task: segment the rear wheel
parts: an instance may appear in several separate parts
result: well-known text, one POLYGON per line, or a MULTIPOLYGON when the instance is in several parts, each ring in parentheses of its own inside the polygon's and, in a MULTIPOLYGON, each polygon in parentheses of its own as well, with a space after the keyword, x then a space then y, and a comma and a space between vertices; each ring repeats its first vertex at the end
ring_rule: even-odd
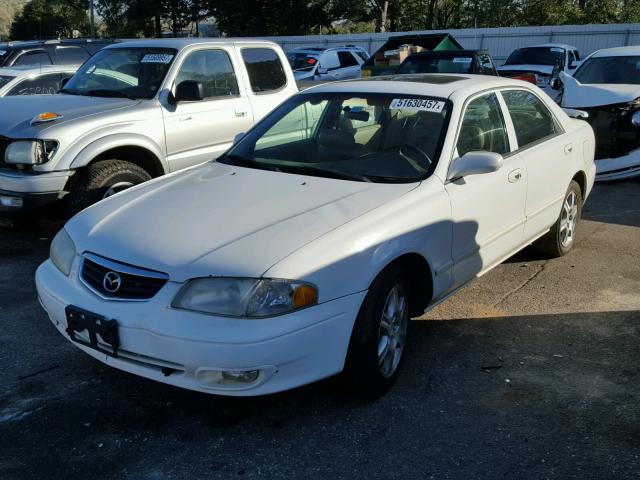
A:
POLYGON ((408 289, 405 276, 400 268, 393 268, 376 279, 369 290, 356 320, 351 339, 343 376, 348 388, 357 395, 364 398, 377 398, 386 392, 393 384, 398 374, 406 344, 409 321, 409 302, 408 289))
POLYGON ((69 196, 68 202, 68 213, 72 215, 101 200, 121 191, 151 179, 150 175, 144 169, 130 162, 119 160, 102 160, 92 164, 80 171, 78 180, 69 196))
POLYGON ((582 204, 582 195, 580 187, 577 182, 572 180, 566 193, 559 217, 548 233, 534 243, 535 247, 549 256, 556 257, 562 256, 568 253, 573 247, 576 241, 577 225, 581 216, 582 204))

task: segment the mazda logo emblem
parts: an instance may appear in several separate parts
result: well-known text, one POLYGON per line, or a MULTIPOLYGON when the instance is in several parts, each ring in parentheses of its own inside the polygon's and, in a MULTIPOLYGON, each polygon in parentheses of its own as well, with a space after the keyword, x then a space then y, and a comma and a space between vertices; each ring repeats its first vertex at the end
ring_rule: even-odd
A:
POLYGON ((105 275, 103 279, 103 286, 104 290, 111 293, 115 293, 120 289, 122 281, 121 276, 117 273, 112 271, 108 271, 105 275))

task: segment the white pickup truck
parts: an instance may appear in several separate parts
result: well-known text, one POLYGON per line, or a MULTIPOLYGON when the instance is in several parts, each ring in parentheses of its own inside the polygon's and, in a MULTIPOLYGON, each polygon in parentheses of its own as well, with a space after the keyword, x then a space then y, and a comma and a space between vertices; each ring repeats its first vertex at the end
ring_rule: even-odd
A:
POLYGON ((60 95, 0 98, 0 215, 25 214, 62 200, 68 214, 74 213, 107 196, 155 177, 216 158, 228 148, 238 134, 244 132, 283 101, 298 91, 290 66, 281 48, 276 43, 249 39, 160 39, 117 43, 94 54, 64 86, 60 95))

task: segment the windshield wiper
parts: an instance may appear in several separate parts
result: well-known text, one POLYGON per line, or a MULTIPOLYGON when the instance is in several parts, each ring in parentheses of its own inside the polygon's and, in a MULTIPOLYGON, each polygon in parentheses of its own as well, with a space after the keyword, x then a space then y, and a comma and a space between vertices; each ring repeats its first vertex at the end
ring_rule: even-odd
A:
POLYGON ((133 100, 137 100, 137 98, 121 91, 104 89, 97 89, 93 90, 87 91, 87 95, 92 96, 101 97, 124 98, 133 100))
POLYGON ((352 180, 371 183, 372 179, 364 175, 328 169, 312 166, 288 166, 281 166, 281 170, 286 172, 299 174, 317 176, 329 178, 333 178, 347 180, 352 180))
POLYGON ((226 154, 221 160, 228 160, 228 162, 223 162, 233 165, 259 169, 271 171, 275 171, 279 172, 282 170, 274 165, 262 163, 256 161, 239 155, 233 154, 226 154))

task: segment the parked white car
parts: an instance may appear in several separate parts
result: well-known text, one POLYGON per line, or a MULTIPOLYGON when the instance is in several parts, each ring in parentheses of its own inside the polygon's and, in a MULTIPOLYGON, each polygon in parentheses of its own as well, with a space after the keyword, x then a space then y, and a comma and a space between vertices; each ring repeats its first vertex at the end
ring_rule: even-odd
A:
POLYGON ((594 182, 594 135, 587 122, 571 119, 533 84, 485 75, 406 75, 368 80, 329 83, 298 94, 277 108, 217 161, 154 180, 103 200, 71 219, 52 242, 51 257, 36 270, 38 297, 56 328, 84 352, 109 365, 151 379, 194 390, 229 395, 257 395, 286 390, 342 372, 359 394, 378 395, 388 389, 396 377, 407 339, 407 322, 533 241, 551 255, 564 255, 574 246, 581 208, 594 182))
POLYGON ((640 45, 599 50, 590 55, 573 75, 565 73, 560 75, 561 99, 560 103, 564 107, 587 112, 586 119, 594 129, 596 137, 596 152, 597 180, 602 181, 621 180, 640 176, 640 45))
POLYGON ((298 91, 292 72, 281 48, 273 42, 248 39, 189 39, 144 40, 115 43, 94 54, 76 73, 57 96, 5 97, 0 102, 0 214, 20 215, 62 200, 68 212, 76 212, 95 202, 112 194, 155 177, 216 158, 232 145, 234 139, 286 99, 298 91))
POLYGON ((569 73, 574 71, 580 63, 580 55, 577 48, 570 45, 558 43, 549 43, 516 49, 511 53, 503 65, 497 68, 499 75, 509 77, 532 73, 535 77, 535 83, 555 100, 556 94, 550 87, 550 80, 555 69, 569 73))
POLYGON ((57 94, 62 87, 64 81, 69 79, 77 70, 78 66, 47 66, 43 67, 26 67, 4 68, 0 69, 0 97, 11 96, 36 95, 48 95, 57 94))
POLYGON ((294 49, 286 53, 297 81, 310 80, 340 80, 357 78, 361 76, 361 65, 369 58, 369 54, 362 48, 353 46, 345 46, 332 48, 314 47, 294 49))

